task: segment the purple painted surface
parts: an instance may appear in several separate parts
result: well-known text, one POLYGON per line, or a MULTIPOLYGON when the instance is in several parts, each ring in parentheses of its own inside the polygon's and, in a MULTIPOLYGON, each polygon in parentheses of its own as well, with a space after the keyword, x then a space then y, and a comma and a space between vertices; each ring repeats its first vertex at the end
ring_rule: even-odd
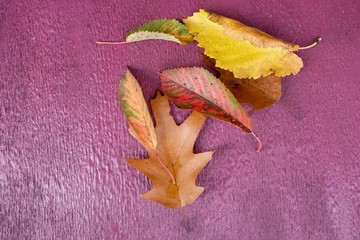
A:
POLYGON ((7 239, 360 239, 360 162, 359 158, 360 54, 360 1, 234 1, 101 1, 29 1, 0 1, 0 131, 0 239, 7 239), (209 118, 198 139, 196 151, 218 150, 198 179, 199 184, 206 187, 204 194, 192 205, 184 209, 191 231, 186 232, 179 212, 140 198, 139 194, 148 190, 150 186, 148 180, 124 162, 124 156, 143 157, 146 153, 127 131, 127 125, 117 100, 118 81, 128 65, 140 82, 146 98, 152 97, 159 86, 157 71, 175 67, 202 65, 201 50, 193 43, 185 47, 169 42, 153 41, 117 46, 95 46, 95 40, 122 40, 126 31, 147 21, 159 18, 185 18, 201 7, 242 21, 283 39, 305 46, 320 35, 324 41, 316 48, 300 52, 306 67, 297 75, 285 78, 283 101, 305 117, 300 121, 278 104, 253 115, 256 132, 262 137, 265 146, 261 153, 255 153, 255 143, 251 137, 229 125, 209 118))

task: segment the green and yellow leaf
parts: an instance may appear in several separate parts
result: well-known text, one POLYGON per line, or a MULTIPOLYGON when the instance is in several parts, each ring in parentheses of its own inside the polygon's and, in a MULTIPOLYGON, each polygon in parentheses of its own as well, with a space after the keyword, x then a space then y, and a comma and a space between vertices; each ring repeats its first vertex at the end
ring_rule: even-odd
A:
POLYGON ((155 149, 157 145, 157 140, 154 125, 149 112, 142 92, 140 86, 137 81, 127 68, 125 75, 120 83, 119 96, 120 105, 124 113, 128 120, 129 124, 129 130, 135 137, 137 136, 142 145, 149 151, 155 149))
POLYGON ((128 33, 126 38, 126 42, 133 42, 137 41, 157 39, 171 41, 176 42, 180 44, 186 44, 192 41, 193 37, 185 27, 183 24, 176 20, 172 19, 162 19, 160 20, 155 20, 144 24, 139 27, 132 30, 128 33))

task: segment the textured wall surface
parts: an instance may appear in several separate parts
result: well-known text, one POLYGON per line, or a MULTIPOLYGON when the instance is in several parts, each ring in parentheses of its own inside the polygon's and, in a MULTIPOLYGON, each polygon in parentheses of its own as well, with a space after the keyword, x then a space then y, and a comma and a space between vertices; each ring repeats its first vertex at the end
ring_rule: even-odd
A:
POLYGON ((354 239, 360 239, 360 162, 359 158, 360 54, 360 1, 354 0, 284 1, 221 0, 147 1, 35 1, 2 1, 0 8, 0 239, 354 239), (216 154, 198 178, 198 184, 207 188, 195 203, 184 210, 190 229, 185 229, 180 212, 140 198, 139 194, 151 188, 149 181, 125 163, 124 156, 145 157, 147 152, 128 134, 126 121, 119 107, 117 96, 119 80, 128 65, 142 85, 146 99, 152 98, 159 85, 157 71, 176 67, 202 65, 201 50, 193 43, 185 47, 170 42, 152 41, 118 46, 95 46, 95 40, 122 40, 126 32, 146 21, 161 18, 183 18, 202 8, 237 19, 283 39, 306 46, 320 35, 324 40, 317 48, 299 52, 305 66, 298 75, 287 77, 284 82, 282 101, 303 116, 301 121, 279 104, 252 115, 256 131, 266 145, 261 153, 255 153, 255 141, 249 136, 227 124, 213 119, 208 119, 197 141, 196 151, 217 150, 216 154))

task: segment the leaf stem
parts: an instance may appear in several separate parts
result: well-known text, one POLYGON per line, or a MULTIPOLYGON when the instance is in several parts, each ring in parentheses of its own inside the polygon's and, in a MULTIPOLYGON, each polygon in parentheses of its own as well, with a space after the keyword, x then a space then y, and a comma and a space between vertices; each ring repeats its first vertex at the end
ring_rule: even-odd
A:
POLYGON ((175 179, 173 175, 170 171, 165 165, 160 158, 156 150, 154 150, 154 151, 156 158, 165 170, 170 177, 172 181, 173 184, 176 184, 175 179))
POLYGON ((261 152, 260 151, 262 148, 262 143, 259 137, 253 132, 250 133, 254 136, 258 143, 258 146, 256 150, 257 152, 261 152))
POLYGON ((96 41, 96 44, 101 45, 119 45, 127 43, 128 42, 117 42, 103 41, 96 41))
POLYGON ((183 219, 184 226, 187 232, 190 232, 191 230, 189 227, 187 219, 184 212, 184 207, 181 207, 180 209, 180 213, 183 219))
POLYGON ((298 113, 293 109, 281 101, 279 99, 278 103, 289 112, 295 115, 295 117, 299 120, 305 119, 304 118, 304 117, 298 113))
POLYGON ((311 48, 317 45, 322 39, 320 36, 319 38, 318 38, 311 44, 307 46, 301 47, 300 46, 298 50, 302 50, 311 48))

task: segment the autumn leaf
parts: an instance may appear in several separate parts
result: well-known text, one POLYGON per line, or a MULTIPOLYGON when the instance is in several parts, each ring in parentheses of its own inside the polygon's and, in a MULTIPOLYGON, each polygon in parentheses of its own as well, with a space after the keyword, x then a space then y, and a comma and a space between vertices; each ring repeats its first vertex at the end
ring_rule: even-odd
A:
POLYGON ((119 41, 98 41, 95 43, 102 45, 104 44, 109 45, 115 45, 128 43, 141 41, 146 40, 163 40, 175 42, 181 44, 187 44, 193 40, 193 36, 189 32, 182 23, 177 20, 173 19, 162 19, 158 20, 154 20, 146 23, 128 32, 125 41, 117 42, 119 41))
POLYGON ((257 29, 249 27, 237 21, 201 9, 200 11, 189 17, 183 20, 187 29, 193 35, 199 46, 205 49, 205 54, 211 58, 216 59, 216 67, 231 71, 236 78, 241 78, 256 79, 265 76, 273 75, 281 77, 298 73, 303 65, 302 60, 292 52, 299 50, 299 45, 286 42, 273 37, 257 29))
POLYGON ((155 20, 144 24, 139 27, 129 31, 126 38, 126 42, 132 42, 146 40, 154 39, 158 39, 176 42, 182 44, 186 44, 192 41, 193 37, 188 31, 183 24, 178 21, 174 19, 163 19, 159 20, 155 20))
POLYGON ((167 70, 160 73, 160 77, 162 84, 162 88, 164 92, 172 101, 177 107, 184 109, 191 109, 212 117, 228 122, 237 126, 247 132, 252 132, 252 123, 246 111, 239 103, 233 95, 225 86, 222 82, 205 69, 197 67, 192 67, 190 68, 183 68, 167 70))
MULTIPOLYGON (((167 97, 158 93, 155 99, 151 100, 152 109, 156 123, 155 133, 158 139, 158 144, 156 148, 162 161, 171 172, 175 178, 175 184, 173 184, 169 175, 165 173, 163 168, 152 151, 149 152, 149 158, 145 159, 140 159, 126 158, 129 164, 147 176, 152 181, 152 189, 148 192, 140 196, 144 198, 155 201, 165 206, 172 208, 184 207, 197 199, 204 189, 203 187, 196 186, 195 181, 197 176, 204 167, 211 159, 213 152, 207 152, 196 154, 192 153, 195 141, 201 129, 206 117, 199 113, 193 112, 182 124, 178 126, 170 114, 170 109, 167 97)), ((136 135, 134 136, 142 143, 143 141, 136 135)))
POLYGON ((172 174, 162 161, 159 156, 157 150, 157 139, 155 131, 154 125, 149 112, 140 87, 137 81, 127 68, 125 75, 120 83, 119 96, 120 105, 124 113, 128 120, 129 124, 129 132, 144 146, 147 151, 153 153, 160 165, 162 166, 164 173, 167 173, 174 183, 175 180, 172 174))
POLYGON ((232 73, 228 75, 221 74, 220 79, 225 85, 234 95, 240 103, 247 103, 252 105, 252 110, 255 111, 260 110, 269 106, 275 103, 280 100, 281 94, 281 77, 277 77, 273 75, 257 78, 259 79, 239 79, 234 77, 232 73))
POLYGON ((225 85, 233 94, 239 103, 244 103, 251 104, 253 111, 259 110, 267 107, 280 100, 281 94, 281 78, 271 75, 265 77, 261 77, 257 79, 243 79, 235 78, 232 72, 215 67, 215 60, 203 55, 205 65, 206 64, 221 74, 219 78, 225 85))
POLYGON ((140 87, 138 83, 134 77, 128 69, 123 79, 120 84, 119 95, 120 104, 122 109, 128 120, 129 124, 132 128, 135 133, 138 137, 142 144, 146 149, 155 149, 157 145, 157 140, 154 125, 149 112, 140 87))

